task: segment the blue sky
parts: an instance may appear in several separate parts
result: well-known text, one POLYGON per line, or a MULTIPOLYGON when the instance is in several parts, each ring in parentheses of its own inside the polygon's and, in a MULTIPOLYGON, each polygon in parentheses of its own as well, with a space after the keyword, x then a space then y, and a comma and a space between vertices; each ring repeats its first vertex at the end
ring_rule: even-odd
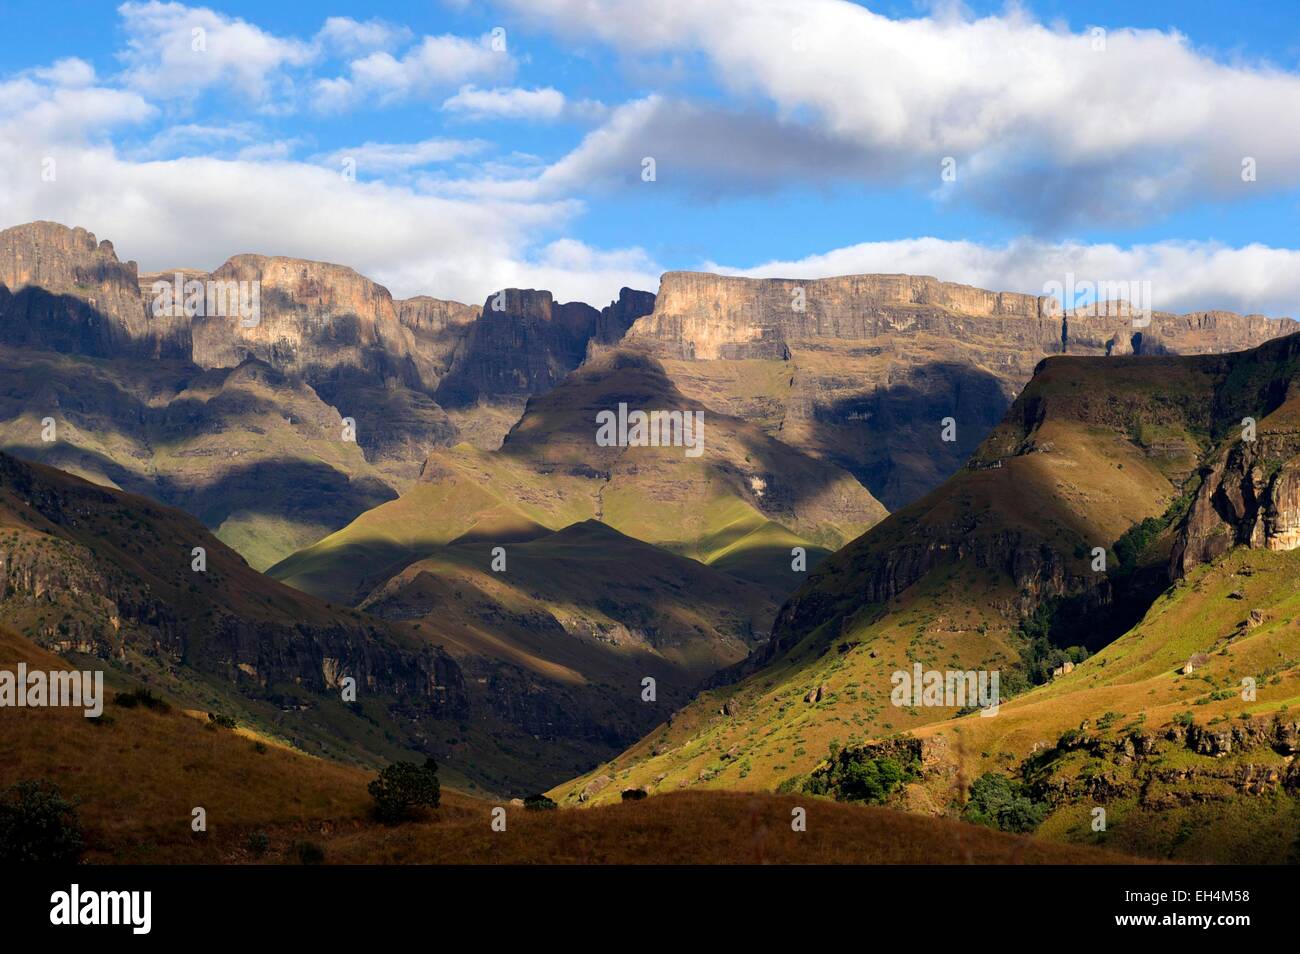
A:
POLYGON ((48 3, 8 0, 0 48, 0 228, 41 217, 90 228, 144 268, 217 265, 232 253, 251 251, 344 261, 403 295, 421 293, 479 301, 500 285, 535 285, 601 305, 624 283, 653 289, 663 269, 699 268, 800 277, 856 271, 905 271, 1033 294, 1068 271, 1090 280, 1151 280, 1155 306, 1180 311, 1216 307, 1300 316, 1300 262, 1295 239, 1300 197, 1300 29, 1293 4, 1063 2, 934 4, 793 0, 520 0, 320 5, 316 3, 48 3), (654 181, 642 178, 644 158, 655 159, 654 181))

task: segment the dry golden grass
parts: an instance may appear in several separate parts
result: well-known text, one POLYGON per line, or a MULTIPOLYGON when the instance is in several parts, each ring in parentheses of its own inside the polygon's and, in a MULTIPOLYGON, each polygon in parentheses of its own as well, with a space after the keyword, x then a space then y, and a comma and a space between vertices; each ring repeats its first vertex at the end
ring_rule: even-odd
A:
MULTIPOLYGON (((246 734, 211 728, 179 708, 164 712, 118 706, 109 700, 102 723, 84 718, 80 709, 0 709, 0 787, 28 778, 49 780, 78 801, 92 863, 274 863, 297 860, 295 845, 304 840, 322 847, 327 862, 451 864, 819 863, 1111 863, 1131 860, 1092 848, 1047 844, 950 821, 793 796, 716 792, 679 793, 584 811, 533 812, 508 806, 506 832, 491 830, 493 802, 445 790, 441 807, 423 822, 387 827, 369 818, 368 773, 269 744, 261 752, 246 734), (205 808, 209 831, 199 835, 190 829, 193 807, 205 808), (797 805, 807 809, 807 832, 791 831, 791 810, 797 805), (269 848, 254 856, 247 842, 253 832, 265 833, 269 848)), ((66 663, 13 633, 0 629, 0 665, 13 670, 19 661, 44 669, 68 668, 66 663)))
MULTIPOLYGON (((0 708, 0 787, 24 779, 45 779, 58 785, 63 794, 80 799, 79 812, 92 847, 89 858, 96 861, 195 861, 211 858, 213 851, 241 844, 249 831, 268 825, 318 825, 333 819, 362 817, 368 806, 365 772, 314 758, 268 743, 261 753, 253 740, 229 730, 213 728, 175 708, 168 712, 117 706, 109 697, 100 720, 85 718, 80 708, 0 708), (209 827, 206 837, 191 832, 192 809, 205 808, 209 827)), ((14 670, 18 661, 43 670, 71 669, 67 662, 0 628, 0 668, 14 670)))
POLYGON ((326 844, 327 860, 346 863, 535 864, 1081 864, 1128 863, 1133 859, 1095 849, 1057 845, 951 821, 806 797, 748 793, 695 791, 676 793, 584 811, 570 809, 542 812, 508 809, 506 832, 491 830, 491 803, 450 798, 436 821, 388 829, 374 828, 343 835, 326 844), (807 831, 791 830, 792 808, 806 808, 807 831))

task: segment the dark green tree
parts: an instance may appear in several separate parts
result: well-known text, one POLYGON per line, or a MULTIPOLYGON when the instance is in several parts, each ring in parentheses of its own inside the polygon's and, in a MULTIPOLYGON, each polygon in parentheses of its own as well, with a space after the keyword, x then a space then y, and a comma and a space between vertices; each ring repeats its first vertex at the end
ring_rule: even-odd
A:
POLYGON ((398 761, 382 769, 376 779, 369 783, 368 790, 375 802, 374 809, 376 817, 385 823, 394 824, 419 818, 427 808, 437 808, 440 801, 440 785, 435 761, 429 757, 422 766, 412 762, 398 761))
POLYGON ((75 863, 85 850, 84 834, 76 812, 76 802, 63 797, 59 789, 51 783, 33 780, 18 781, 0 793, 0 863, 75 863))

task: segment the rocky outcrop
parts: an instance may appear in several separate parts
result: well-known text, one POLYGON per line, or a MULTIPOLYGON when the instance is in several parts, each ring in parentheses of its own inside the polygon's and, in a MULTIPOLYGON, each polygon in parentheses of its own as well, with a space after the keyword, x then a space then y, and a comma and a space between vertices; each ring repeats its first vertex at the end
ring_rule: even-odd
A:
POLYGON ((98 357, 173 357, 189 353, 188 327, 183 318, 147 315, 139 287, 136 263, 119 261, 110 241, 97 241, 93 234, 81 228, 71 229, 53 222, 35 222, 0 231, 0 344, 98 357))
POLYGON ((423 296, 396 301, 399 321, 413 334, 419 351, 432 363, 434 371, 439 378, 446 373, 456 350, 481 314, 481 307, 423 296))
POLYGON ((549 291, 526 289, 505 289, 488 297, 480 314, 454 356, 449 371, 437 389, 436 398, 444 407, 457 408, 484 402, 518 401, 548 391, 583 361, 588 342, 596 332, 602 316, 594 308, 582 303, 557 304, 549 291))
POLYGON ((699 360, 725 358, 783 358, 793 343, 814 339, 866 340, 893 334, 939 333, 960 338, 959 331, 1009 333, 1046 348, 1059 340, 1059 311, 1051 298, 993 292, 908 275, 862 275, 805 281, 781 279, 750 279, 689 272, 672 272, 664 274, 653 314, 638 321, 629 332, 629 341, 646 341, 667 356, 699 360), (967 324, 972 318, 986 322, 983 328, 967 324))
POLYGON ((664 275, 653 313, 633 323, 625 342, 669 360, 670 373, 684 392, 758 424, 785 441, 848 469, 892 511, 917 498, 957 470, 1003 414, 1043 357, 1063 353, 1087 355, 1196 354, 1240 350, 1300 329, 1295 321, 1212 312, 1178 316, 1155 312, 1149 322, 1131 317, 1126 304, 1063 313, 1054 298, 987 291, 925 277, 898 275, 860 275, 814 280, 752 279, 673 271, 664 275), (731 359, 763 359, 780 364, 774 373, 701 369, 698 363, 731 359), (928 439, 940 420, 951 416, 956 424, 956 440, 938 445, 928 439), (911 449, 924 442, 928 453, 917 454, 911 449))
POLYGON ((239 254, 211 274, 210 279, 217 282, 257 283, 260 290, 260 318, 255 322, 219 315, 196 316, 192 319, 193 361, 202 367, 230 367, 251 357, 263 360, 280 370, 299 374, 329 400, 332 394, 359 378, 386 387, 401 386, 431 392, 438 382, 433 359, 418 352, 413 332, 399 320, 395 303, 387 290, 347 267, 296 259, 239 254))
POLYGON ((1172 557, 1173 570, 1180 576, 1195 565, 1212 561, 1235 546, 1285 551, 1300 548, 1300 430, 1275 444, 1285 444, 1284 458, 1269 455, 1267 450, 1243 443, 1226 450, 1210 467, 1183 526, 1172 557))
POLYGON ((1257 350, 1223 359, 1223 382, 1218 400, 1223 436, 1220 446, 1201 471, 1201 482, 1179 532, 1171 556, 1171 571, 1180 576, 1195 565, 1211 561, 1235 546, 1284 551, 1300 548, 1300 425, 1296 424, 1300 410, 1300 334, 1266 344, 1257 350))
POLYGON ((1179 316, 1155 311, 1147 322, 1133 316, 1127 302, 1063 312, 1055 298, 985 290, 920 275, 858 275, 812 280, 752 279, 691 272, 671 272, 664 275, 653 313, 635 323, 628 335, 629 342, 642 341, 668 356, 699 360, 750 357, 781 357, 798 342, 822 339, 868 340, 888 336, 916 337, 931 334, 949 338, 960 345, 983 339, 997 344, 1011 363, 1032 365, 1048 354, 1212 353, 1246 349, 1276 336, 1300 330, 1296 321, 1222 312, 1204 312, 1179 316))
POLYGON ((601 310, 591 341, 598 345, 613 345, 620 342, 637 320, 653 313, 657 296, 653 293, 622 287, 615 301, 601 310))
POLYGON ((1291 760, 1296 753, 1300 724, 1282 716, 1217 725, 1173 724, 1157 734, 1140 730, 1112 740, 1082 731, 1066 732, 1056 744, 1033 753, 1021 768, 1037 794, 1055 806, 1083 801, 1104 802, 1132 798, 1142 807, 1159 811, 1195 803, 1225 801, 1242 796, 1254 796, 1280 793, 1300 794, 1300 774, 1294 762, 1278 764, 1277 754, 1291 760), (1061 771, 1075 752, 1090 761, 1090 771, 1061 771), (1224 759, 1230 755, 1238 757, 1219 763, 1169 757, 1182 750, 1205 759, 1224 759))

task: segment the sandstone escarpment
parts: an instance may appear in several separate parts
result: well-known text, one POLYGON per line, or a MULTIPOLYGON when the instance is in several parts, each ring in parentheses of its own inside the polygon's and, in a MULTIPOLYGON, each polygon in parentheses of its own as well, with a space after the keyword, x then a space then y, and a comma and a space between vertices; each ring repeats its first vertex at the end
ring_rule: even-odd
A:
POLYGON ((1236 545, 1282 551, 1300 548, 1300 334, 1268 343, 1253 351, 1222 358, 1222 382, 1216 401, 1222 437, 1218 448, 1201 470, 1199 487, 1179 531, 1171 556, 1171 570, 1179 576, 1195 565, 1212 561, 1236 545))
POLYGON ((1148 320, 1130 315, 1126 304, 1063 313, 1054 297, 991 292, 929 278, 900 275, 858 275, 815 280, 750 279, 689 272, 666 273, 652 314, 635 321, 624 341, 659 356, 682 391, 761 426, 784 441, 848 469, 892 510, 916 499, 956 471, 1003 414, 1043 357, 1063 353, 1089 355, 1194 354, 1239 350, 1300 328, 1294 321, 1211 312, 1179 316, 1156 313, 1148 320), (956 441, 938 444, 930 438, 942 419, 950 417, 956 424, 956 441))
POLYGON ((1300 428, 1292 432, 1263 435, 1255 442, 1241 442, 1229 448, 1208 468, 1185 522, 1173 554, 1173 570, 1180 575, 1198 564, 1212 561, 1236 545, 1283 551, 1300 548, 1300 428))
POLYGON ((81 228, 71 229, 53 222, 35 222, 0 231, 0 343, 98 357, 142 356, 173 357, 189 353, 188 327, 184 320, 147 315, 139 289, 136 263, 119 261, 110 241, 98 242, 93 234, 81 228))
POLYGON ((203 367, 228 367, 254 356, 281 370, 300 374, 325 396, 361 377, 384 385, 431 391, 438 381, 434 362, 417 349, 413 333, 399 321, 397 309, 388 290, 344 266, 277 257, 242 255, 231 259, 211 274, 212 281, 258 283, 260 290, 260 317, 255 323, 236 316, 197 316, 192 319, 195 363, 203 367))
POLYGON ((894 334, 945 333, 995 331, 1044 345, 1059 339, 1059 310, 1052 299, 1009 293, 995 293, 927 278, 902 275, 864 275, 812 280, 749 279, 688 272, 672 272, 664 274, 653 314, 637 322, 628 334, 629 340, 650 343, 667 356, 694 359, 783 357, 793 342, 819 338, 863 340, 894 334), (992 319, 993 325, 984 329, 964 326, 961 319, 992 319), (1018 328, 1001 323, 1019 319, 1018 328))
POLYGON ((481 307, 423 296, 396 301, 399 321, 412 332, 418 349, 433 365, 435 373, 440 377, 446 373, 456 350, 473 324, 481 316, 481 307))
POLYGON ((584 303, 556 303, 549 291, 526 289, 506 289, 488 297, 479 318, 456 350, 449 370, 435 393, 440 404, 454 409, 482 402, 519 402, 532 395, 546 392, 583 361, 588 342, 596 331, 601 314, 584 303))

